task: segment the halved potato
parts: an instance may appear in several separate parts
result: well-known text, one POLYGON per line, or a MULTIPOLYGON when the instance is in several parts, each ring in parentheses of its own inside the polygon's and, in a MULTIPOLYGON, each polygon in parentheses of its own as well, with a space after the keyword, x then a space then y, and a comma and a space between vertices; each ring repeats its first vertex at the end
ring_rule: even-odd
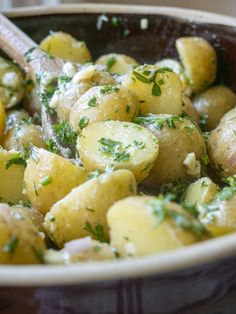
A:
POLYGON ((85 63, 91 61, 91 54, 85 42, 77 40, 69 34, 64 32, 52 32, 40 42, 40 47, 45 51, 51 55, 57 57, 70 61, 77 63, 85 63))
POLYGON ((34 148, 30 158, 28 159, 24 177, 25 187, 25 192, 32 204, 34 208, 44 214, 51 208, 51 206, 70 192, 74 188, 85 181, 87 177, 87 173, 85 169, 56 154, 50 152, 43 149, 38 149, 34 148))
POLYGON ((0 204, 0 228, 1 232, 0 241, 0 264, 35 264, 42 263, 43 253, 46 248, 43 239, 37 229, 33 224, 30 218, 25 215, 21 215, 13 210, 6 204, 0 204))
POLYGON ((8 202, 15 204, 21 200, 25 200, 27 199, 23 192, 23 180, 25 169, 25 164, 26 162, 21 152, 13 151, 9 152, 3 149, 0 149, 0 195, 1 201, 8 202))
POLYGON ((161 197, 157 198, 149 196, 137 196, 124 199, 115 203, 108 211, 107 216, 108 224, 110 231, 111 245, 114 246, 122 257, 142 256, 180 248, 194 243, 200 240, 205 232, 203 226, 192 216, 183 210, 180 205, 165 200, 161 197))
POLYGON ((79 155, 86 169, 91 170, 100 169, 104 170, 108 165, 112 165, 117 169, 128 169, 133 172, 137 181, 141 181, 146 177, 147 177, 155 161, 158 154, 158 141, 154 135, 149 131, 142 127, 130 122, 110 121, 105 121, 94 123, 82 130, 81 135, 78 137, 77 148, 79 155))
POLYGON ((133 174, 127 170, 118 170, 113 172, 104 174, 98 177, 91 179, 73 190, 64 198, 55 204, 53 206, 46 216, 44 225, 49 235, 59 247, 63 247, 64 243, 71 240, 84 237, 88 235, 102 242, 108 241, 108 232, 106 218, 106 213, 109 207, 116 201, 128 196, 136 194, 136 183, 133 174))
POLYGON ((103 55, 97 59, 96 64, 103 64, 106 66, 106 70, 109 72, 113 73, 124 74, 131 72, 133 69, 139 65, 137 61, 134 59, 126 55, 122 54, 114 53, 109 53, 111 54, 107 54, 103 55))
POLYGON ((217 59, 215 50, 212 45, 203 38, 199 37, 181 37, 176 40, 176 47, 181 61, 184 67, 185 76, 188 80, 190 85, 193 92, 198 92, 203 90, 210 86, 213 82, 215 80, 217 68, 217 59))
POLYGON ((73 107, 70 116, 70 124, 75 130, 79 132, 85 127, 95 122, 109 120, 132 121, 134 117, 138 114, 139 110, 139 103, 136 94, 132 91, 120 86, 104 85, 106 86, 96 86, 91 88, 84 94, 80 98, 77 102, 73 107))
POLYGON ((134 71, 126 76, 122 83, 123 86, 134 91, 137 95, 139 99, 141 106, 141 111, 143 114, 150 113, 166 113, 180 115, 182 110, 183 86, 179 76, 168 67, 159 67, 155 65, 142 65, 133 70, 134 71))

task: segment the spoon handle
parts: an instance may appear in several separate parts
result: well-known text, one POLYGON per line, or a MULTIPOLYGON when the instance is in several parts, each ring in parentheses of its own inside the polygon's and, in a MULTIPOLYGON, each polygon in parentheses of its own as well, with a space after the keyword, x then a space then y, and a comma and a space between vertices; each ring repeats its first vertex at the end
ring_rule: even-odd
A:
POLYGON ((48 72, 56 75, 60 73, 62 68, 63 64, 61 60, 55 58, 51 58, 48 54, 42 51, 35 42, 24 33, 8 19, 0 13, 0 46, 3 51, 11 58, 17 63, 31 75, 32 79, 35 79, 36 74, 40 76, 44 72, 48 72))

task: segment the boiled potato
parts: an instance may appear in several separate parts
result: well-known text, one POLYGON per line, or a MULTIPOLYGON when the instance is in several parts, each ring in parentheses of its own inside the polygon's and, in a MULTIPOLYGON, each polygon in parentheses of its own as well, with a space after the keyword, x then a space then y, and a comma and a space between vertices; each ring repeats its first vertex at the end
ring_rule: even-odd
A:
POLYGON ((20 109, 22 110, 11 110, 7 112, 6 119, 6 131, 13 128, 17 125, 20 124, 25 121, 29 120, 30 118, 29 114, 24 110, 20 109))
POLYGON ((96 63, 99 64, 104 64, 106 67, 106 71, 110 72, 111 73, 125 74, 130 72, 136 67, 140 64, 134 59, 124 54, 110 53, 111 54, 107 54, 103 55, 97 59, 96 63))
POLYGON ((1 142, 3 137, 6 123, 6 115, 4 107, 2 102, 1 101, 0 99, 0 142, 1 142))
POLYGON ((105 121, 94 123, 82 130, 80 137, 78 139, 77 149, 80 157, 86 169, 91 170, 99 169, 104 170, 108 165, 112 165, 115 169, 128 169, 133 172, 137 181, 141 181, 146 177, 147 177, 155 161, 158 154, 158 141, 152 133, 144 128, 133 123, 116 121, 105 121))
POLYGON ((0 241, 0 264, 37 264, 42 262, 43 253, 46 248, 43 240, 38 231, 34 226, 32 222, 27 216, 23 216, 12 211, 12 210, 8 205, 4 204, 0 204, 0 228, 1 232, 0 241))
POLYGON ((236 120, 233 119, 219 125, 216 129, 212 131, 208 139, 207 144, 210 161, 211 166, 216 169, 219 176, 226 177, 236 174, 236 120))
POLYGON ((90 65, 81 68, 78 72, 76 72, 71 81, 65 84, 59 84, 59 90, 56 91, 51 100, 49 105, 54 108, 55 108, 61 121, 65 120, 69 121, 70 114, 72 109, 75 104, 84 93, 92 87, 98 85, 102 86, 103 85, 113 85, 117 84, 114 78, 108 73, 102 70, 99 66, 90 65))
POLYGON ((221 118, 220 123, 228 122, 226 121, 232 120, 236 118, 236 108, 234 108, 232 109, 225 114, 223 114, 225 115, 221 118))
POLYGON ((128 74, 122 83, 122 85, 134 91, 137 95, 139 99, 141 106, 141 111, 143 114, 150 113, 159 113, 180 114, 182 110, 183 86, 181 81, 177 74, 173 72, 170 68, 164 67, 162 68, 155 65, 144 65, 136 68, 132 73, 128 74))
POLYGON ((216 75, 217 67, 217 60, 216 53, 214 49, 211 44, 204 39, 199 37, 182 37, 176 40, 176 46, 179 56, 184 68, 185 77, 188 79, 190 86, 193 92, 197 92, 201 91, 205 89, 212 84, 215 79, 216 75))
POLYGON ((198 124, 200 119, 200 115, 199 114, 195 108, 191 100, 186 96, 184 96, 183 99, 183 112, 185 112, 191 119, 193 121, 198 124))
POLYGON ((85 63, 91 61, 91 54, 85 42, 77 40, 69 34, 62 32, 51 32, 48 36, 41 41, 40 46, 41 48, 52 56, 61 58, 65 60, 71 61, 77 63, 85 63))
POLYGON ((202 204, 206 204, 211 202, 218 191, 218 187, 217 186, 211 179, 207 177, 203 177, 194 182, 194 183, 190 184, 185 193, 184 201, 188 204, 197 204, 195 205, 202 204))
POLYGON ((22 200, 27 199, 25 195, 22 193, 23 189, 23 180, 25 168, 25 162, 24 157, 21 152, 13 151, 9 152, 0 148, 0 193, 1 201, 8 202, 15 204, 22 200))
POLYGON ((203 224, 209 229, 214 236, 221 236, 221 235, 236 231, 236 197, 235 195, 229 199, 223 200, 217 199, 207 206, 206 207, 202 207, 200 219, 203 224))
POLYGON ((35 209, 44 214, 51 208, 51 206, 70 192, 74 188, 85 181, 87 177, 86 171, 81 167, 72 163, 68 160, 55 154, 42 149, 37 149, 35 148, 32 153, 30 158, 27 162, 24 178, 25 186, 25 192, 35 209))
POLYGON ((166 201, 160 197, 158 198, 147 196, 136 196, 124 199, 115 203, 107 212, 107 219, 110 232, 111 245, 116 248, 122 257, 127 257, 140 256, 152 254, 179 248, 195 243, 201 238, 204 229, 200 223, 193 217, 182 209, 178 204, 166 201))
POLYGON ((2 147, 7 150, 11 150, 14 149, 19 151, 23 148, 29 149, 32 145, 41 148, 45 148, 45 143, 42 137, 42 134, 41 127, 36 125, 23 123, 24 124, 18 125, 7 131, 3 138, 2 143, 2 147))
POLYGON ((136 184, 133 174, 127 170, 118 170, 113 172, 104 174, 98 177, 91 179, 73 190, 64 198, 55 204, 47 214, 45 218, 45 228, 51 237, 59 247, 63 247, 64 243, 69 241, 89 235, 98 240, 105 243, 108 238, 108 232, 106 220, 106 213, 109 207, 116 201, 128 196, 136 194, 136 184))
POLYGON ((96 86, 91 88, 83 95, 80 98, 77 102, 73 107, 70 116, 70 124, 72 128, 79 132, 86 126, 98 121, 109 120, 132 121, 134 117, 138 114, 139 110, 139 102, 136 94, 132 91, 120 86, 104 85, 106 86, 96 86))
POLYGON ((186 78, 185 78, 183 66, 177 60, 166 58, 168 59, 163 59, 157 62, 156 63, 157 66, 162 67, 168 67, 174 71, 180 78, 183 84, 183 88, 185 91, 188 86, 188 82, 186 78))
POLYGON ((216 128, 224 114, 231 109, 236 105, 236 95, 228 88, 224 86, 214 86, 197 95, 194 100, 194 106, 199 114, 202 116, 206 116, 206 121, 205 130, 211 130, 216 128))
POLYGON ((1 57, 0 58, 0 80, 1 84, 0 89, 0 99, 3 103, 4 107, 8 109, 18 104, 22 99, 24 95, 25 91, 23 83, 23 75, 22 73, 17 66, 1 57))
POLYGON ((201 168, 200 163, 201 158, 206 154, 205 142, 200 131, 197 126, 188 119, 172 115, 149 115, 142 117, 135 118, 135 122, 143 125, 155 135, 159 142, 159 151, 158 156, 150 173, 149 177, 145 180, 145 184, 151 186, 161 186, 162 184, 172 182, 179 179, 183 179, 191 177, 199 177, 201 168))

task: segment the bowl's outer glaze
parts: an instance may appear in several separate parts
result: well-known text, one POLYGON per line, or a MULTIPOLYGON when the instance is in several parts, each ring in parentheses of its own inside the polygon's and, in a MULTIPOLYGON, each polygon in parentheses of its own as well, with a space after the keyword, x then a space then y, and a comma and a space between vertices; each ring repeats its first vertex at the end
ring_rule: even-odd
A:
MULTIPOLYGON (((234 314, 236 310, 232 311, 230 305, 226 312, 226 305, 221 305, 225 308, 221 310, 219 302, 218 312, 212 312, 206 308, 190 311, 189 306, 208 300, 217 299, 236 288, 236 281, 235 256, 208 265, 195 267, 177 273, 173 272, 158 276, 116 281, 57 288, 25 288, 20 290, 15 288, 0 288, 0 314, 25 313, 42 313, 46 314, 67 313, 146 313, 215 313, 234 314), (181 311, 185 308, 186 312, 181 311)), ((228 85, 236 91, 236 27, 219 25, 208 23, 190 22, 186 19, 191 18, 187 11, 182 11, 183 19, 168 16, 168 9, 166 15, 152 14, 145 16, 141 13, 137 14, 117 14, 114 8, 114 13, 106 14, 110 22, 103 22, 101 30, 96 29, 99 15, 107 12, 97 9, 99 13, 87 14, 74 12, 69 14, 64 13, 50 14, 45 10, 45 15, 32 14, 24 16, 14 13, 13 21, 37 42, 47 35, 49 30, 56 31, 61 30, 67 32, 80 39, 86 41, 95 59, 103 53, 114 52, 124 53, 134 57, 140 62, 151 63, 165 57, 176 57, 175 44, 175 39, 181 36, 200 36, 205 38, 213 44, 217 52, 219 62, 218 69, 217 83, 222 83, 228 85), (141 30, 140 25, 140 18, 148 17, 149 25, 148 30, 141 30), (115 27, 111 22, 112 15, 118 17, 119 23, 115 27)), ((50 277, 46 284, 50 286, 50 277)), ((172 270, 176 270, 173 262, 172 270)), ((23 284, 27 286, 27 278, 23 284)), ((113 11, 110 7, 109 12, 113 11)))

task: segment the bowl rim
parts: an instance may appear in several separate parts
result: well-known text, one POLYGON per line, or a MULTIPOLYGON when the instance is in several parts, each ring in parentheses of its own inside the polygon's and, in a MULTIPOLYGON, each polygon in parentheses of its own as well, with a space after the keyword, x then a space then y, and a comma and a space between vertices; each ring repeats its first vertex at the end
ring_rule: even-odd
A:
MULTIPOLYGON (((3 265, 0 266, 0 286, 42 286, 72 284, 76 284, 110 280, 123 279, 153 275, 158 275, 200 265, 211 262, 217 262, 221 259, 229 257, 236 253, 236 233, 227 235, 206 241, 176 250, 159 254, 136 258, 111 261, 87 262, 70 265, 13 265, 9 266, 3 265)), ((103 14, 107 13, 114 14, 142 14, 145 18, 150 14, 165 15, 202 23, 211 23, 236 27, 236 18, 228 16, 202 11, 171 7, 149 6, 126 5, 116 4, 95 4, 79 3, 81 4, 62 5, 53 7, 47 6, 24 7, 3 12, 9 17, 20 17, 59 14, 75 14, 82 13, 87 14, 98 13, 103 14)))

